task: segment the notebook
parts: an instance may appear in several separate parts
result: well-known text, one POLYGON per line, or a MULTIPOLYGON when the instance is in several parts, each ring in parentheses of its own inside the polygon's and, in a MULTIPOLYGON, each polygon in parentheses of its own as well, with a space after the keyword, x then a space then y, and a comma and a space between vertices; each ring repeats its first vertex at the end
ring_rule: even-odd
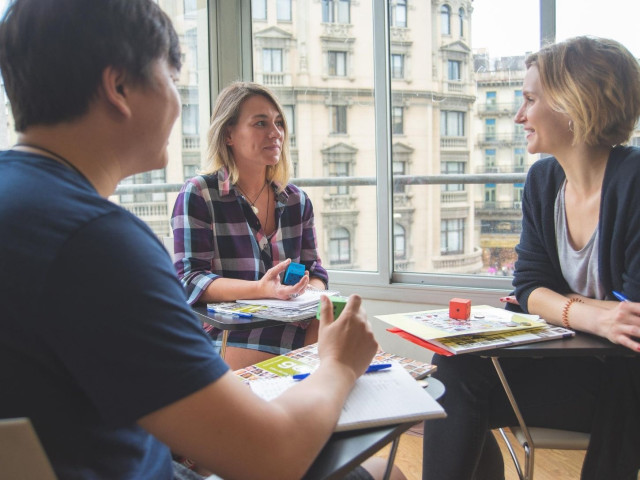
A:
POLYGON ((236 303, 244 304, 257 305, 286 309, 303 309, 314 306, 317 306, 320 301, 320 297, 323 295, 329 296, 338 295, 338 291, 312 289, 308 288, 304 293, 297 297, 285 300, 273 299, 251 299, 237 300, 236 303))
MULTIPOLYGON (((443 409, 420 385, 404 368, 395 362, 389 369, 363 375, 356 382, 344 405, 335 432, 406 423, 416 423, 423 420, 434 418, 442 418, 446 416, 443 409)), ((266 400, 272 400, 298 382, 290 376, 255 380, 248 383, 257 395, 266 400)))

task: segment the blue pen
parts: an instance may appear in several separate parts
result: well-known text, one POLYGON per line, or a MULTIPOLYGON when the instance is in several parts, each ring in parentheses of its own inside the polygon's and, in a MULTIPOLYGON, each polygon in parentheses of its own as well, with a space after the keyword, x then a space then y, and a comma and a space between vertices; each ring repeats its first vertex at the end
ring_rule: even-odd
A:
POLYGON ((629 300, 625 295, 621 293, 616 291, 612 291, 612 293, 616 298, 622 302, 628 302, 629 300))
POLYGON ((253 316, 252 314, 248 313, 222 309, 216 309, 209 307, 208 306, 207 310, 212 312, 230 316, 232 317, 245 318, 252 318, 253 316))
MULTIPOLYGON (((376 372, 382 370, 387 369, 392 367, 392 364, 373 364, 369 366, 365 372, 365 373, 369 373, 376 372)), ((296 380, 301 380, 308 377, 311 373, 305 373, 301 374, 297 374, 293 375, 293 379, 296 380)))

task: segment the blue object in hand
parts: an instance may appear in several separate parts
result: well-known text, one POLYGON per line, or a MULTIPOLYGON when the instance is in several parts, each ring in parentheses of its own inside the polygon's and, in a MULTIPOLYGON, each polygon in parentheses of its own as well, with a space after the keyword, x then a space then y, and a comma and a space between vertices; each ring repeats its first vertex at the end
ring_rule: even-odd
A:
POLYGON ((283 283, 286 285, 295 285, 301 280, 305 273, 305 269, 304 265, 297 263, 292 262, 286 269, 284 278, 283 283))

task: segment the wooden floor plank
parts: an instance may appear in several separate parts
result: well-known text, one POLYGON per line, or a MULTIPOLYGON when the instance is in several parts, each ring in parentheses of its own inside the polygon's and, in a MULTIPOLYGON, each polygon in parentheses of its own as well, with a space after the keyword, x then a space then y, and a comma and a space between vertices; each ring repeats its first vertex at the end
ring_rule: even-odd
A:
MULTIPOLYGON (((580 472, 585 453, 584 451, 551 450, 537 449, 535 453, 534 480, 579 480, 580 472)), ((402 435, 397 452, 395 464, 402 470, 408 480, 420 480, 422 468, 422 436, 414 430, 402 435)), ((501 437, 496 430, 495 435, 503 452, 505 467, 505 480, 518 480, 517 472, 506 447, 501 437)), ((389 452, 389 445, 375 455, 386 458, 389 452)), ((510 439, 517 448, 520 448, 512 436, 510 439)), ((521 463, 524 457, 520 456, 521 463)))

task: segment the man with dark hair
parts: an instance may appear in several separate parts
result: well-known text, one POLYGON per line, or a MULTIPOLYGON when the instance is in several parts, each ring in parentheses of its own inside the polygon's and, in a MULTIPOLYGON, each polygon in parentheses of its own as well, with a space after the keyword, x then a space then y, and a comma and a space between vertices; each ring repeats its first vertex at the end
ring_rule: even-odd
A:
POLYGON ((324 297, 320 327, 320 367, 312 376, 272 402, 264 402, 238 381, 215 352, 187 304, 185 295, 165 249, 145 224, 107 199, 122 178, 167 165, 167 139, 181 107, 175 84, 180 68, 178 39, 169 19, 152 0, 14 0, 0 24, 0 66, 19 133, 17 145, 0 155, 0 350, 0 417, 30 417, 59 478, 140 478, 167 479, 174 477, 170 449, 225 477, 300 478, 330 436, 346 396, 375 353, 377 346, 357 296, 352 297, 342 314, 334 323, 329 301, 324 297))

